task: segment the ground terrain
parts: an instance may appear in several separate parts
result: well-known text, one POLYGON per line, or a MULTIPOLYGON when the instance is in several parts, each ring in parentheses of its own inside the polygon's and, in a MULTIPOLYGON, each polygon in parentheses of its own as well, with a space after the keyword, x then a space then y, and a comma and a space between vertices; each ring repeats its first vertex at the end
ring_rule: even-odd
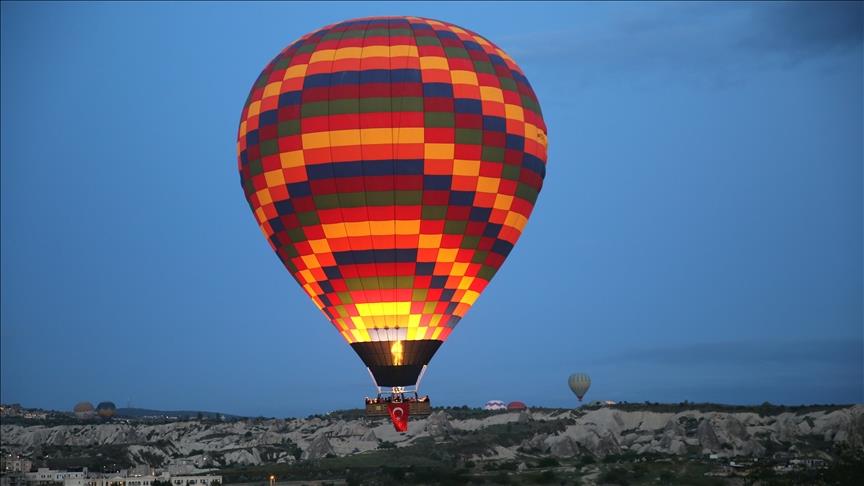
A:
POLYGON ((40 465, 59 468, 88 466, 91 470, 109 470, 145 465, 182 474, 219 470, 227 483, 260 482, 273 474, 281 481, 375 484, 416 483, 436 484, 473 483, 502 484, 534 483, 561 484, 854 484, 864 476, 864 405, 796 407, 735 407, 706 404, 627 404, 614 407, 493 412, 459 407, 436 410, 429 418, 412 419, 408 433, 398 434, 386 420, 366 420, 359 411, 344 411, 298 419, 207 419, 167 420, 113 419, 105 421, 4 419, 0 428, 0 447, 6 453, 24 454, 40 465))

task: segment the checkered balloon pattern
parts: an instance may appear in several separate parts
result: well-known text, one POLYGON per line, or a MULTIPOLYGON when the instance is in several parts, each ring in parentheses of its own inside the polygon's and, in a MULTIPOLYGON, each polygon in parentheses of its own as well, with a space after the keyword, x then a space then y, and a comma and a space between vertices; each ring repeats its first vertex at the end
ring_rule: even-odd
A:
POLYGON ((303 36, 276 56, 258 77, 243 108, 238 137, 239 167, 243 190, 264 235, 290 273, 349 343, 435 340, 443 343, 495 274, 521 235, 542 185, 546 160, 546 129, 536 97, 524 74, 509 56, 485 38, 449 23, 414 17, 350 19, 303 36))

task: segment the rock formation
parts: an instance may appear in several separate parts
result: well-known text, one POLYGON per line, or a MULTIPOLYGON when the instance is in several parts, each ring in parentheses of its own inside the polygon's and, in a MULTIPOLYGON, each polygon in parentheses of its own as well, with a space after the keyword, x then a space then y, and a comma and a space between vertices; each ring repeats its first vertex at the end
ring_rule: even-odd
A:
POLYGON ((4 452, 31 454, 48 446, 85 449, 101 446, 124 447, 129 461, 137 465, 181 466, 201 470, 217 467, 294 461, 298 459, 319 459, 329 454, 343 456, 377 449, 383 440, 405 448, 424 436, 439 442, 454 442, 489 429, 503 433, 500 443, 490 438, 486 452, 500 458, 529 454, 549 454, 556 457, 592 456, 598 458, 622 453, 682 455, 689 454, 760 457, 780 444, 792 451, 811 443, 847 443, 854 447, 864 447, 864 404, 841 409, 779 414, 770 417, 748 412, 737 413, 686 411, 671 413, 604 408, 586 411, 534 410, 530 412, 504 412, 456 420, 440 409, 425 419, 412 419, 408 433, 398 434, 387 420, 338 419, 327 416, 290 420, 241 420, 230 422, 181 421, 168 423, 120 422, 49 426, 41 425, 0 424, 0 446, 4 452))

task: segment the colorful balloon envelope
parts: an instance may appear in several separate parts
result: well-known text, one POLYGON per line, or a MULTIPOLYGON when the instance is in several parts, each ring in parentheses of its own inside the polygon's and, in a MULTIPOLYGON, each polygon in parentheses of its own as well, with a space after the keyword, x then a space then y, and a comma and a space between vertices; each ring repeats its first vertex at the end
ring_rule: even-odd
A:
POLYGON ((475 33, 444 22, 412 17, 354 19, 322 28, 290 44, 267 65, 254 84, 242 112, 238 138, 239 167, 243 190, 263 233, 287 269, 368 367, 379 386, 414 385, 421 371, 491 280, 517 242, 533 209, 545 175, 546 129, 535 93, 517 64, 497 46, 475 33))
POLYGON ((568 379, 568 384, 571 390, 577 397, 579 401, 582 401, 583 397, 590 387, 591 383, 590 377, 584 373, 573 373, 568 379))

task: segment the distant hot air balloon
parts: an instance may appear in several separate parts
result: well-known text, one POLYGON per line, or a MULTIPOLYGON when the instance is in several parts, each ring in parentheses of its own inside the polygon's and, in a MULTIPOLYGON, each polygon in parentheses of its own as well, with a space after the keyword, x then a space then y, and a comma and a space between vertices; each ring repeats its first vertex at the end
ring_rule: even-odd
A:
POLYGON ((73 408, 73 412, 77 418, 91 418, 95 415, 95 411, 91 402, 83 401, 76 404, 73 408))
POLYGON ((505 52, 478 34, 445 22, 413 17, 349 19, 301 37, 275 57, 257 78, 242 111, 238 139, 239 168, 243 190, 262 232, 286 268, 364 362, 379 389, 417 385, 429 361, 488 284, 518 240, 533 209, 545 175, 546 129, 536 96, 521 70, 505 52))
POLYGON ((506 410, 507 406, 504 401, 498 400, 490 400, 485 403, 483 407, 484 410, 491 410, 495 411, 500 410, 506 410))
POLYGON ((591 378, 586 374, 580 373, 571 374, 568 380, 569 387, 576 396, 581 401, 591 384, 591 378))
POLYGON ((116 407, 114 403, 106 401, 107 402, 101 402, 97 405, 96 410, 97 414, 101 417, 105 418, 109 418, 113 417, 116 413, 116 407))

